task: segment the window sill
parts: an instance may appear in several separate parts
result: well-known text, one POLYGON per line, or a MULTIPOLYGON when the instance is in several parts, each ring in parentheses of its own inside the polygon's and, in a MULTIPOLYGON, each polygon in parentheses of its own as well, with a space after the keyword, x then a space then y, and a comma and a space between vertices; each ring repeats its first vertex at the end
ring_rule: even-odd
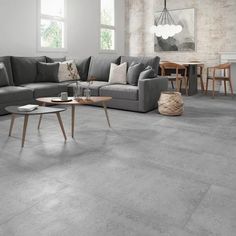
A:
POLYGON ((41 52, 48 52, 61 53, 61 52, 66 53, 68 52, 68 49, 65 48, 63 49, 47 48, 38 48, 38 50, 36 51, 41 52))
POLYGON ((115 50, 101 50, 100 49, 99 54, 117 54, 117 51, 115 50))

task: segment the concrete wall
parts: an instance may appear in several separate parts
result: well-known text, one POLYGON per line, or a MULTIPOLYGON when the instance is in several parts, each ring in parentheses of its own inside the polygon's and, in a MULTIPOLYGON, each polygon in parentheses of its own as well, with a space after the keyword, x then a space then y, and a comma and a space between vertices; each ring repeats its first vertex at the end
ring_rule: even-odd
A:
POLYGON ((197 48, 195 52, 154 52, 154 37, 150 32, 150 28, 153 23, 154 18, 153 16, 154 12, 162 11, 163 7, 163 0, 126 0, 126 26, 127 24, 126 33, 126 54, 133 55, 142 55, 151 56, 156 55, 160 56, 162 60, 185 61, 192 60, 200 60, 210 65, 219 63, 219 52, 226 51, 236 51, 236 0, 206 0, 202 1, 190 0, 181 0, 183 1, 171 0, 167 0, 167 7, 169 10, 174 9, 195 8, 196 18, 196 42, 197 48))
MULTIPOLYGON (((1 34, 0 39, 0 55, 7 55, 30 56, 40 55, 59 56, 64 55, 71 57, 83 58, 87 56, 99 54, 100 11, 100 0, 67 0, 68 13, 68 51, 65 53, 51 53, 39 52, 37 49, 37 0, 0 0, 0 30, 1 34)), ((124 54, 124 41, 125 36, 124 31, 124 20, 125 16, 124 5, 124 0, 116 0, 117 45, 117 54, 124 54)))

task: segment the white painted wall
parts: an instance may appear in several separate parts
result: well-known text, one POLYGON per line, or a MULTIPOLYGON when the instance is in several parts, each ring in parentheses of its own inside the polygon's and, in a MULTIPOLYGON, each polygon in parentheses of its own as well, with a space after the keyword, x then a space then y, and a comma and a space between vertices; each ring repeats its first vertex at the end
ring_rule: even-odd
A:
MULTIPOLYGON (((54 56, 59 56, 66 55, 67 57, 82 58, 92 55, 96 55, 99 54, 99 43, 100 21, 100 0, 67 0, 68 30, 68 51, 65 53, 61 53, 39 52, 37 49, 37 0, 0 0, 0 29, 1 33, 0 38, 0 56, 6 55, 29 56, 43 55, 54 56)), ((125 35, 124 31, 125 21, 125 8, 124 0, 115 0, 116 4, 117 41, 117 54, 120 55, 124 54, 124 47, 125 35)))

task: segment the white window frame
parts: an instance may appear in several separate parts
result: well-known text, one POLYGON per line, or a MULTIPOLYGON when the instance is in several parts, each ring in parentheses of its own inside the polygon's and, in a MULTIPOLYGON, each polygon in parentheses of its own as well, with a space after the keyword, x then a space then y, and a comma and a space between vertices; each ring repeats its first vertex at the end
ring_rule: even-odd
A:
POLYGON ((116 26, 116 0, 112 0, 114 1, 114 26, 103 24, 101 23, 102 19, 101 14, 101 6, 102 0, 100 0, 100 24, 99 41, 99 52, 102 53, 108 53, 115 54, 117 51, 117 42, 116 44, 117 40, 115 39, 117 39, 116 26), (101 46, 101 29, 109 29, 114 30, 114 49, 102 49, 101 46))
POLYGON ((37 26, 37 45, 38 51, 43 52, 67 52, 68 48, 67 47, 67 0, 64 0, 64 17, 54 16, 47 15, 41 14, 41 0, 37 0, 38 15, 37 26), (41 19, 45 19, 52 20, 60 21, 64 23, 64 48, 57 48, 41 47, 41 19))

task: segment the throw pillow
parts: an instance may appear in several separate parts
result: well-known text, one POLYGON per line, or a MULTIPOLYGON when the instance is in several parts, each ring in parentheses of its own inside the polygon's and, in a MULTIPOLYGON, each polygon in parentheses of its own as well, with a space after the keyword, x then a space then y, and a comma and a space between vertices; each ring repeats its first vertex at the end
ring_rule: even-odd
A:
POLYGON ((0 87, 9 86, 9 80, 7 72, 4 64, 2 63, 0 63, 0 87))
POLYGON ((144 70, 144 71, 141 72, 139 76, 139 80, 141 79, 154 78, 156 77, 156 73, 155 72, 151 66, 147 66, 144 70))
POLYGON ((36 80, 36 82, 58 82, 58 75, 59 63, 48 63, 38 62, 37 65, 38 72, 36 80))
POLYGON ((76 65, 73 60, 69 60, 69 61, 60 62, 59 68, 58 77, 59 82, 68 81, 70 81, 74 79, 72 75, 78 75, 78 73, 76 65), (71 73, 68 69, 68 65, 72 65, 70 67, 71 69, 71 73))
POLYGON ((66 61, 66 57, 56 58, 51 58, 46 56, 46 62, 49 63, 62 62, 66 61))
POLYGON ((132 63, 128 69, 127 76, 127 80, 128 84, 135 86, 137 85, 140 73, 144 70, 144 65, 142 63, 138 63, 132 62, 132 63))
POLYGON ((109 83, 112 84, 117 84, 115 83, 121 84, 125 84, 127 83, 126 76, 127 67, 127 63, 126 62, 119 65, 112 63, 111 64, 110 68, 109 83))

